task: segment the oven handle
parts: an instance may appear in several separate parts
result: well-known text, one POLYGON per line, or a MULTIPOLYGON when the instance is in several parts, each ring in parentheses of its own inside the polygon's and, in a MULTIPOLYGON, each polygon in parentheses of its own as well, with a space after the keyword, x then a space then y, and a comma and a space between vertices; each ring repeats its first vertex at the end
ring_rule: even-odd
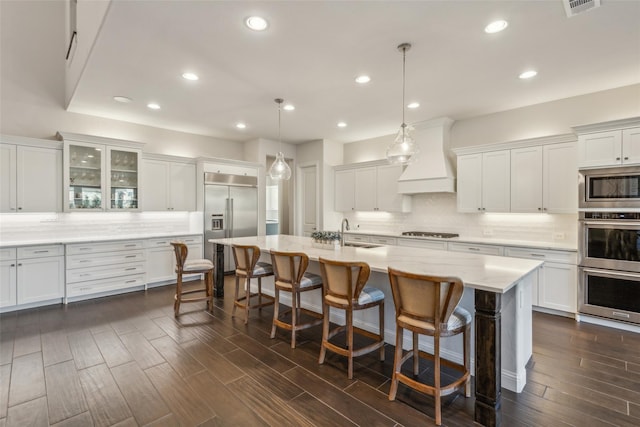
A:
POLYGON ((610 220, 603 221, 595 220, 579 220, 579 222, 587 226, 606 226, 602 228, 614 227, 628 229, 633 230, 640 229, 640 224, 636 221, 632 221, 624 220, 620 221, 610 220))
POLYGON ((631 279, 640 280, 640 273, 624 272, 617 270, 596 269, 584 267, 580 269, 585 273, 606 274, 606 277, 627 277, 631 279))

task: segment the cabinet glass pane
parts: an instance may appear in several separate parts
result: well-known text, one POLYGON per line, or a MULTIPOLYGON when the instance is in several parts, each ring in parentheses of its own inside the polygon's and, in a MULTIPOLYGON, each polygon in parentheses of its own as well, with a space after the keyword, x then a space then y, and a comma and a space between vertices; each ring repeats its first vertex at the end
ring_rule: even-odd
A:
POLYGON ((134 209, 138 207, 138 156, 136 152, 130 152, 118 150, 111 150, 110 179, 111 190, 110 199, 110 203, 111 209, 134 209))
POLYGON ((69 145, 69 193, 68 191, 69 208, 74 209, 102 209, 101 190, 101 162, 102 150, 98 148, 73 145, 69 145))

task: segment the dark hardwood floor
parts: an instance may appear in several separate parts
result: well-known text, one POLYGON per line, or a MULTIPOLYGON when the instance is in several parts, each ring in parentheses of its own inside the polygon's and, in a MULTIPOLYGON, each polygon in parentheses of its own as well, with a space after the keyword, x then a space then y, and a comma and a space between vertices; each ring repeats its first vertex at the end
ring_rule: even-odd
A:
MULTIPOLYGON (((433 399, 400 386, 396 402, 387 401, 393 359, 393 346, 386 345, 386 361, 382 364, 374 354, 357 359, 353 380, 347 380, 345 360, 329 352, 324 365, 318 365, 320 326, 301 332, 296 350, 290 349, 289 335, 280 329, 275 339, 269 339, 272 309, 252 312, 248 326, 231 317, 232 278, 227 276, 225 300, 217 300, 213 317, 203 312, 204 304, 183 305, 183 315, 175 321, 172 310, 173 288, 169 287, 70 304, 0 315, 0 426, 180 426, 335 426, 406 426, 433 425, 433 399)), ((528 383, 521 395, 503 389, 503 426, 640 426, 640 335, 539 313, 534 313, 534 355, 528 371, 528 383)), ((456 394, 443 400, 443 426, 473 426, 473 399, 456 394)), ((425 362, 421 375, 429 378, 432 367, 425 362)))

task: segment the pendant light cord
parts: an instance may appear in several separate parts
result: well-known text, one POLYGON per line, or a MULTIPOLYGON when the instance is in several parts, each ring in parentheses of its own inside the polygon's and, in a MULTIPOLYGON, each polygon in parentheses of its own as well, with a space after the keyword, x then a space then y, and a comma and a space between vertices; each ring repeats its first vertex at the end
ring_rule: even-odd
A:
POLYGON ((406 47, 402 47, 403 53, 403 76, 402 97, 402 117, 403 137, 404 135, 404 130, 406 126, 405 121, 405 88, 406 82, 405 84, 406 76, 406 47))

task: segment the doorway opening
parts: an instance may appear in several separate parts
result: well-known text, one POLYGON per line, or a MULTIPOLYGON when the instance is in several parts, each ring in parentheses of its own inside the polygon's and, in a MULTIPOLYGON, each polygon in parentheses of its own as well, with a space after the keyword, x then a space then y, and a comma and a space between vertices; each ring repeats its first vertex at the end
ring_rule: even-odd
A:
MULTIPOLYGON (((293 217, 292 206, 293 177, 288 180, 272 180, 267 173, 266 178, 266 212, 265 216, 266 222, 266 235, 283 234, 291 234, 293 217)), ((275 157, 268 155, 266 165, 270 165, 275 161, 275 157)), ((292 161, 289 159, 285 159, 288 165, 293 169, 292 161)))

